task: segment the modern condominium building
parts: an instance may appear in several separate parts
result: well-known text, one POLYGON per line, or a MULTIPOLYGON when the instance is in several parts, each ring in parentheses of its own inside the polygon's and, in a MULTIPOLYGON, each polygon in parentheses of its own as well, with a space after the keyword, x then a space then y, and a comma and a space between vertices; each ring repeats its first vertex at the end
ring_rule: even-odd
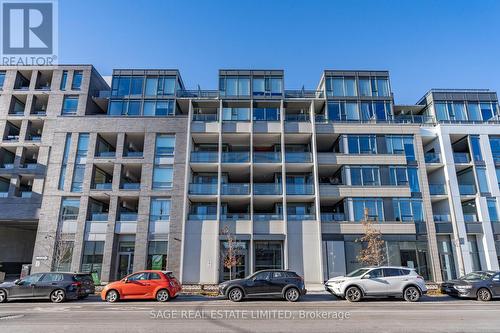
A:
POLYGON ((486 90, 431 90, 414 105, 395 105, 388 71, 324 71, 316 90, 286 90, 283 70, 219 70, 219 90, 187 90, 177 70, 119 69, 108 83, 89 65, 48 67, 0 67, 0 262, 7 273, 18 273, 21 264, 32 263, 32 271, 58 270, 91 271, 103 282, 115 280, 135 270, 148 268, 173 270, 184 283, 215 284, 230 277, 223 261, 232 243, 238 258, 231 277, 241 277, 265 268, 289 268, 301 274, 310 286, 362 266, 357 257, 364 244, 358 241, 364 231, 361 221, 368 216, 383 236, 387 264, 414 267, 428 280, 440 281, 477 269, 498 269, 500 257, 499 189, 500 177, 500 129, 497 93, 486 90))

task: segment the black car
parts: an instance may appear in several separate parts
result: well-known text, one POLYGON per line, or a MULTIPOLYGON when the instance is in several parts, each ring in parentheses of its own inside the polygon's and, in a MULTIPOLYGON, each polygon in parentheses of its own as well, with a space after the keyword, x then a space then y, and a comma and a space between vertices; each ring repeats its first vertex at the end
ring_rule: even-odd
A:
POLYGON ((5 282, 0 284, 0 303, 16 299, 49 299, 56 304, 71 299, 81 299, 86 297, 95 291, 94 283, 89 274, 52 272, 50 273, 38 273, 27 276, 23 279, 19 279, 13 282, 5 282))
POLYGON ((474 298, 483 301, 488 301, 496 297, 500 297, 500 271, 475 271, 477 272, 472 272, 458 279, 447 281, 441 284, 441 292, 457 298, 474 298))
POLYGON ((250 297, 265 297, 269 296, 280 297, 292 302, 299 300, 300 296, 305 295, 306 291, 303 278, 293 271, 283 270, 261 270, 243 279, 237 279, 224 282, 219 285, 219 293, 232 301, 237 302, 250 297))

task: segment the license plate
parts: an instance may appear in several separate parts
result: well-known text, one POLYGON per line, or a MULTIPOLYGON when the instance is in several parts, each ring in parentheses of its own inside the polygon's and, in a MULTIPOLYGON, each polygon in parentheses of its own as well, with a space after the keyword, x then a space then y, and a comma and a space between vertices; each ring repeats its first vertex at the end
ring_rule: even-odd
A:
POLYGON ((90 293, 92 291, 90 289, 86 289, 85 291, 86 293, 90 293))

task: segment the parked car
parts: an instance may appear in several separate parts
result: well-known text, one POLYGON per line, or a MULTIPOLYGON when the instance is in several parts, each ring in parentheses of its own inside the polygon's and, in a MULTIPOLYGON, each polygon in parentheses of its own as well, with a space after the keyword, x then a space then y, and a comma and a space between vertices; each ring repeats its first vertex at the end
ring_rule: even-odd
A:
POLYGON ((173 298, 177 297, 182 289, 181 285, 170 271, 148 270, 133 273, 118 281, 113 282, 105 286, 101 293, 101 299, 110 302, 115 302, 119 300, 134 299, 155 299, 161 302, 165 302, 173 298))
POLYGON ((403 297, 406 301, 415 302, 419 300, 421 296, 427 292, 423 277, 419 276, 415 270, 407 267, 388 267, 371 267, 358 269, 344 276, 335 277, 328 280, 325 284, 325 289, 332 294, 338 297, 347 299, 348 301, 356 302, 366 297, 403 297))
POLYGON ((447 281, 441 284, 441 292, 457 298, 474 298, 481 301, 489 301, 493 298, 500 297, 500 271, 475 271, 477 272, 472 272, 458 279, 447 281))
POLYGON ((232 301, 237 302, 250 297, 267 297, 271 296, 283 298, 291 302, 295 302, 299 300, 301 296, 306 294, 306 291, 303 278, 293 271, 283 270, 262 270, 242 279, 237 279, 224 282, 219 285, 219 293, 232 301))
POLYGON ((87 281, 87 274, 77 273, 49 272, 51 273, 38 273, 30 275, 12 282, 5 282, 0 284, 0 303, 10 300, 21 299, 49 299, 56 304, 67 300, 84 298, 95 291, 93 281, 87 281))

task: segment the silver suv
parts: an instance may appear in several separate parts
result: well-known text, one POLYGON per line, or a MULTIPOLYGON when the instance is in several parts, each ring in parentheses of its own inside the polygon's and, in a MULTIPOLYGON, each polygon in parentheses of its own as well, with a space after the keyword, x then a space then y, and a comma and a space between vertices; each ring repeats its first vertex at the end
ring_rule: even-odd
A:
POLYGON ((338 297, 344 298, 352 302, 356 302, 365 297, 403 297, 406 301, 415 302, 419 300, 421 296, 427 292, 423 277, 419 276, 415 270, 407 267, 397 267, 385 266, 383 267, 371 267, 358 269, 345 276, 334 277, 328 280, 325 284, 325 289, 329 292, 338 297))

